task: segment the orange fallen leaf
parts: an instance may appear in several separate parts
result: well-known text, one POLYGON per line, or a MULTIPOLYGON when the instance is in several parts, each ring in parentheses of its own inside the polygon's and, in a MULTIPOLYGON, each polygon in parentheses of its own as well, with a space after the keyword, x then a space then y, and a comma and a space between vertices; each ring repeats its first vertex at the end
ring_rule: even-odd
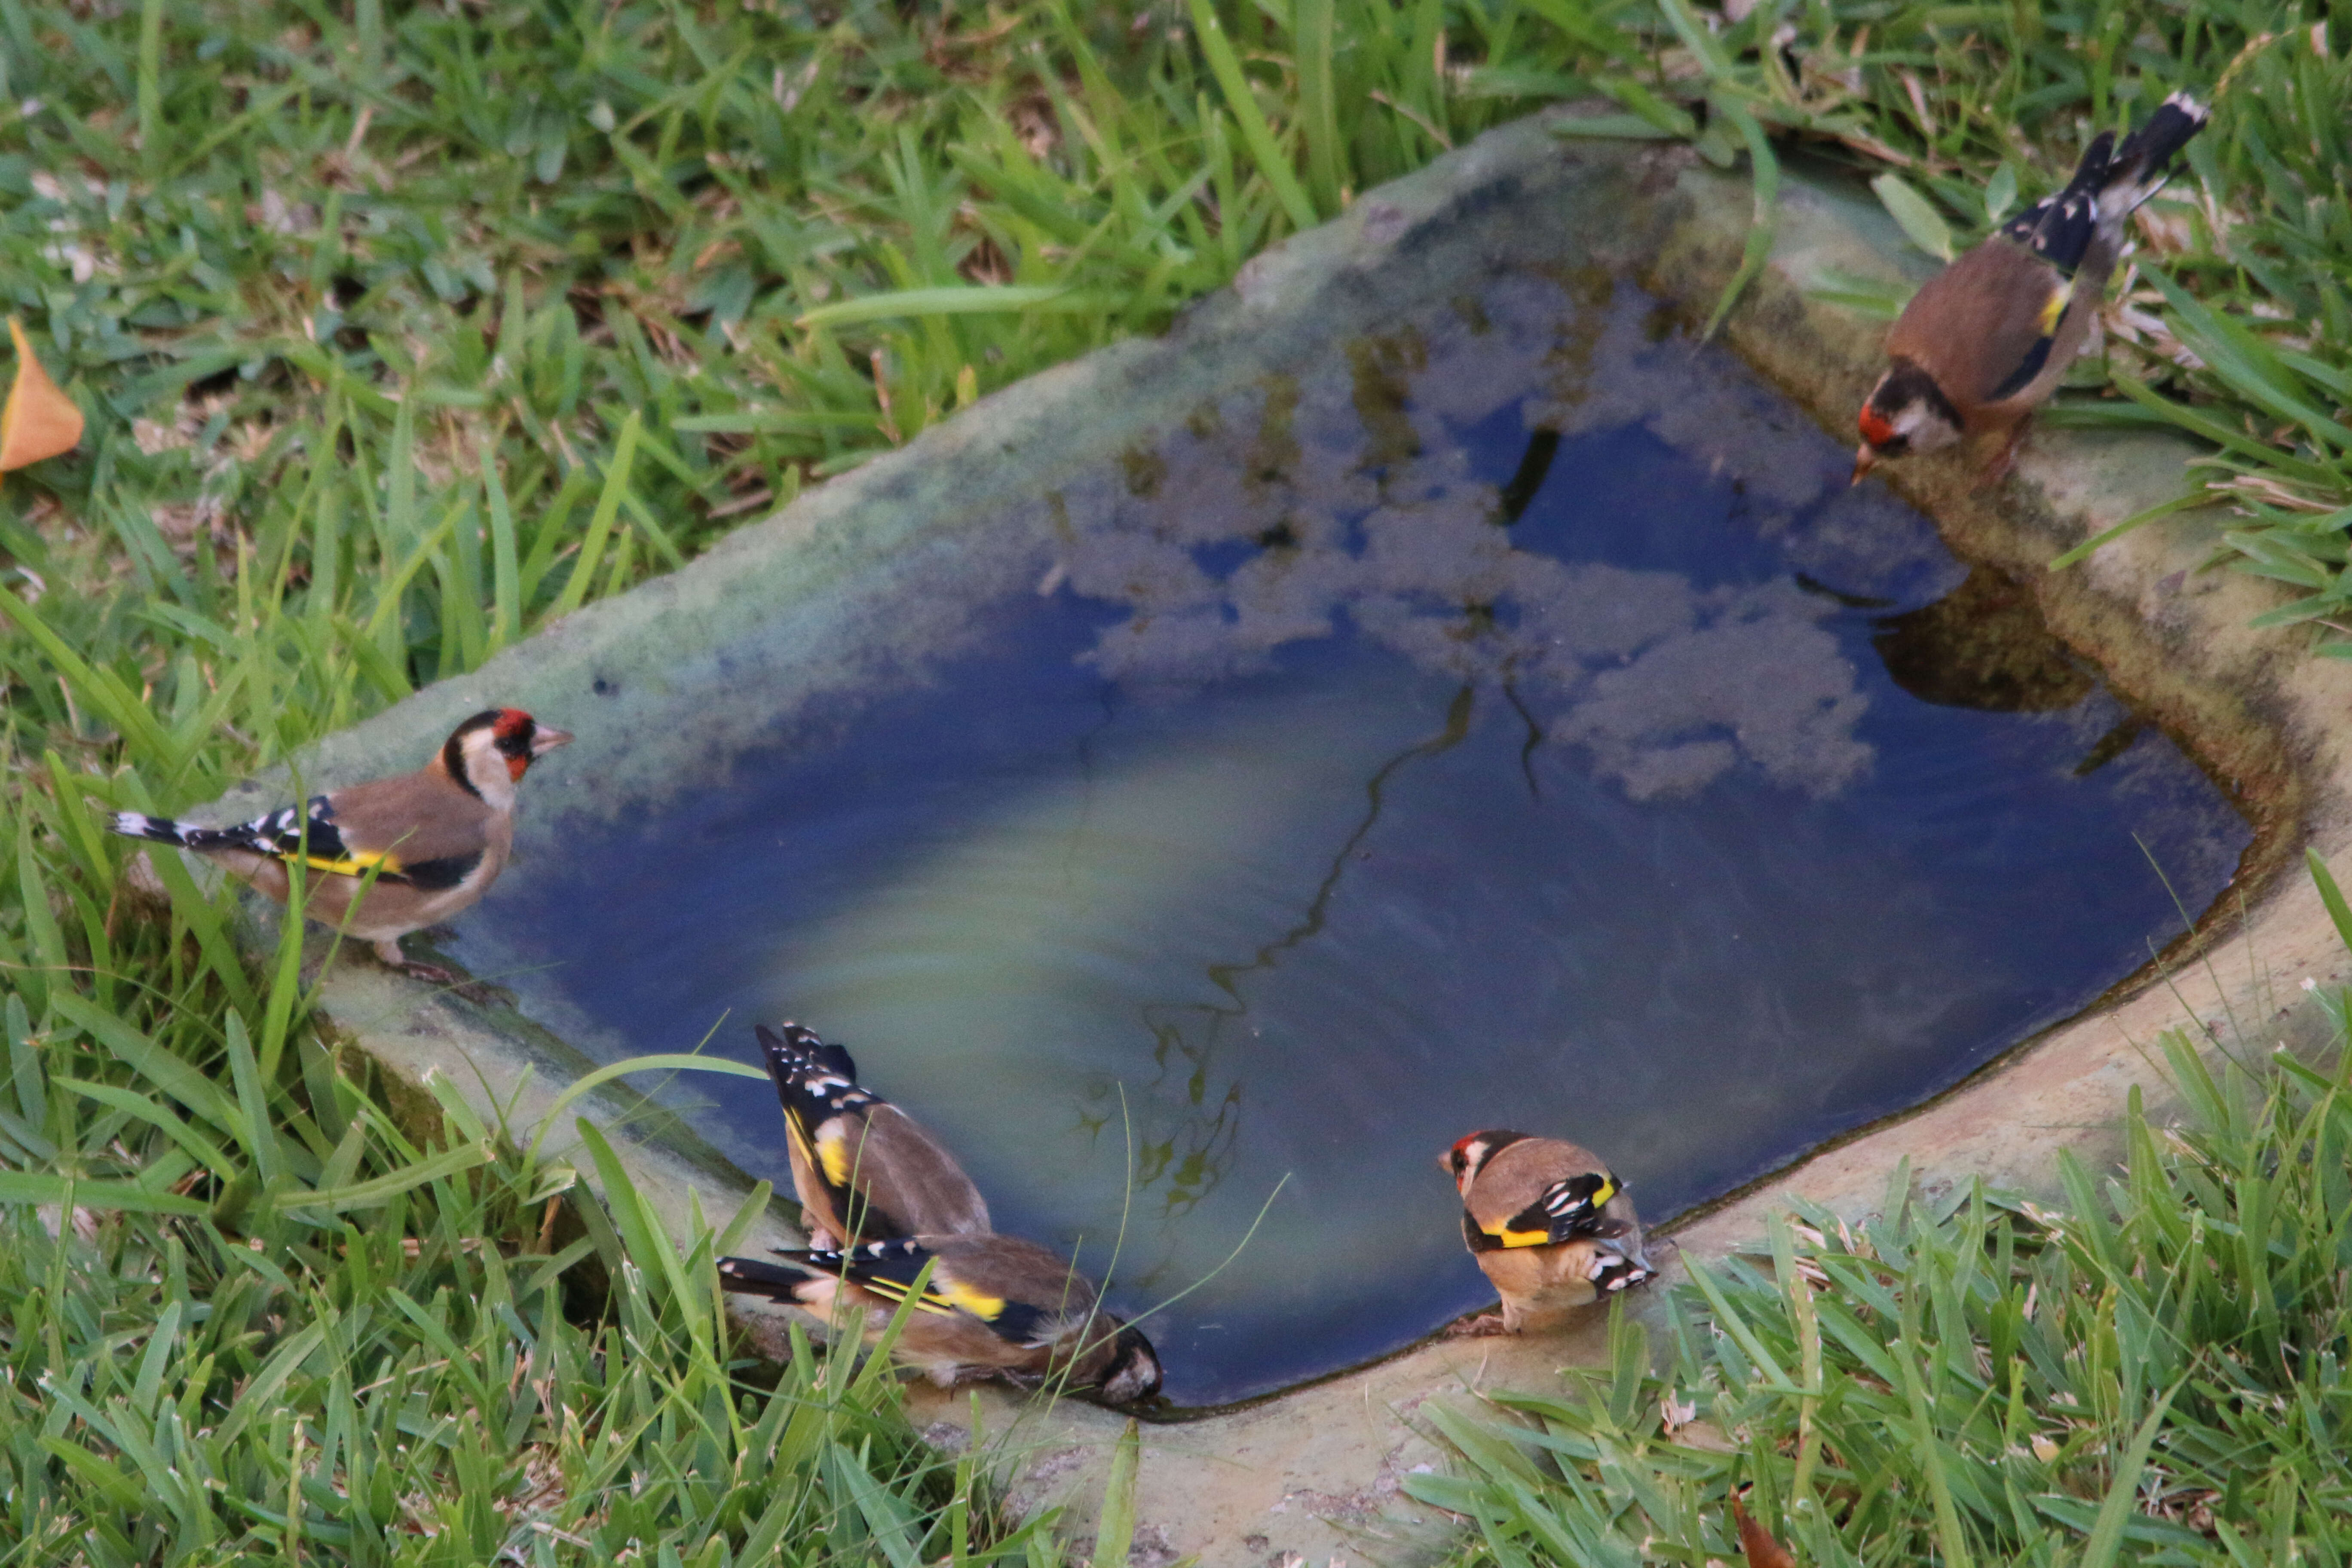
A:
POLYGON ((11 471, 71 450, 78 445, 85 426, 80 408, 58 388, 37 359, 17 320, 11 316, 6 322, 17 354, 17 371, 4 405, 0 405, 0 472, 11 471))
POLYGON ((1738 1496, 1734 1495, 1731 1500, 1734 1518, 1748 1568, 1795 1568, 1794 1557, 1759 1524, 1747 1514, 1738 1496))

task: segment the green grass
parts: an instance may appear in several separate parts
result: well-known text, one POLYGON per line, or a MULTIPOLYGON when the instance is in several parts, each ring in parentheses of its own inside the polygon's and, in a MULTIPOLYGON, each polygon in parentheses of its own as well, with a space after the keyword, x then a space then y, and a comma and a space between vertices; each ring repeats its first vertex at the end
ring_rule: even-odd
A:
POLYGON ((208 960, 210 904, 197 900, 161 921, 133 920, 89 994, 62 984, 0 1004, 8 1058, 0 1093, 0 1562, 114 1565, 256 1561, 380 1563, 593 1563, 1053 1562, 1048 1519, 1014 1530, 993 1509, 987 1460, 935 1454, 907 1427, 885 1359, 814 1352, 803 1341, 771 1388, 732 1357, 712 1263, 767 1201, 762 1186, 720 1235, 699 1224, 672 1245, 592 1131, 606 1202, 568 1203, 578 1173, 538 1156, 532 1130, 484 1125, 446 1083, 425 1115, 394 1119, 303 1023, 297 942, 287 942, 265 983, 208 960), (257 1030, 222 992, 258 984, 257 1030), (440 1131, 420 1142, 402 1130, 426 1121, 440 1131))
MULTIPOLYGON (((1477 1539, 1462 1567, 1733 1560, 1738 1552, 1727 1493, 1749 1486, 1748 1507, 1808 1564, 2074 1564, 2343 1562, 2352 1542, 2352 1477, 2345 1365, 2352 1354, 2352 1053, 2346 1053, 2347 993, 2324 997, 2338 1027, 2332 1071, 2287 1058, 2212 1068, 2183 1033, 2162 1040, 2180 1110, 2177 1124, 2151 1125, 2133 1091, 2120 1166, 2102 1175, 2062 1156, 2065 1203, 2051 1210, 1978 1186, 1927 1209, 1898 1170, 1878 1216, 1854 1228, 1805 1205, 1770 1227, 1769 1256, 1697 1265, 1671 1298, 1664 1370, 1655 1373, 1643 1330, 1618 1314, 1611 1373, 1581 1374, 1565 1395, 1495 1394, 1496 1417, 1441 1416, 1461 1473, 1408 1480, 1410 1491, 1470 1520, 1477 1539)), ((2314 859, 2315 873, 2339 911, 2333 881, 2314 859)))
MULTIPOLYGON (((421 1143, 320 1035, 288 967, 247 967, 217 906, 166 858, 163 904, 135 895, 97 808, 179 808, 592 601, 677 565, 740 522, 916 434, 990 389, 1125 334, 1153 331, 1263 247, 1496 122, 1560 96, 1612 95, 1634 132, 1686 135, 1719 164, 1757 164, 1762 217, 1779 156, 1801 142, 1874 174, 1928 245, 1960 244, 2063 177, 2084 137, 2177 85, 2218 90, 2217 122, 2191 149, 2205 190, 2128 281, 2135 333, 2084 377, 2122 390, 2093 416, 2191 428, 2242 520, 2216 556, 2288 582, 2324 647, 2345 595, 2347 216, 2339 200, 2349 38, 2315 42, 2314 5, 1773 0, 1727 25, 1672 0, 1287 0, 1156 6, 612 4, 0 0, 0 298, 90 417, 82 450, 0 482, 0 672, 7 695, 0 922, 9 1060, 0 1089, 1 1349, 0 1498, 23 1561, 190 1562, 237 1556, 725 1563, 769 1530, 810 1562, 1052 1555, 1041 1533, 1005 1538, 978 1477, 913 1447, 884 1381, 803 1357, 772 1402, 730 1357, 695 1236, 683 1258, 618 1195, 609 1221, 513 1139, 448 1115, 421 1143), (51 1242, 38 1204, 91 1215, 51 1242)), ((2073 1255, 2019 1230, 2018 1258, 2073 1255)))

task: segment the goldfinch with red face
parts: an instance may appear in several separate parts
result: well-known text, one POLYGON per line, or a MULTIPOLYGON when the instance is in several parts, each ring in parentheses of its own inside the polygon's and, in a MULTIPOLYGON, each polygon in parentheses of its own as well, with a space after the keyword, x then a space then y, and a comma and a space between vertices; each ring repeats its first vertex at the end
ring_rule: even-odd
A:
POLYGON ((1649 1281, 1655 1274, 1642 1247, 1642 1230, 1623 1186, 1594 1155, 1574 1143, 1490 1129, 1460 1139, 1440 1163, 1454 1180, 1462 1200, 1465 1242, 1500 1295, 1502 1313, 1476 1320, 1461 1331, 1472 1334, 1518 1332, 1528 1326, 1545 1326, 1572 1309, 1649 1281))
POLYGON ((2186 93, 2175 93, 2118 146, 2108 132, 2093 140, 2067 187, 2033 205, 1927 282, 1913 297, 1885 338, 1890 364, 1861 409, 1855 482, 1884 458, 1949 447, 1965 437, 2005 432, 2008 438, 1985 472, 1986 483, 2000 478, 2013 458, 2032 411, 2049 397, 2090 335, 2110 272, 2124 251, 2126 220, 2164 184, 2171 159, 2209 119, 2209 111, 2186 93))
POLYGON ((951 1155, 905 1111, 859 1086, 856 1065, 844 1047, 827 1044, 803 1026, 788 1022, 778 1031, 761 1025, 755 1028, 786 1122, 792 1174, 814 1247, 831 1248, 873 1239, 989 1233, 992 1227, 985 1200, 951 1155))
POLYGON ((869 1342, 882 1335, 899 1304, 915 1294, 914 1305, 893 1348, 897 1359, 923 1372, 941 1387, 992 1375, 1024 1384, 1060 1379, 1114 1405, 1130 1405, 1157 1394, 1163 1375, 1155 1351, 1140 1331, 1100 1309, 1097 1288, 1051 1250, 1014 1237, 986 1234, 870 1242, 847 1249, 780 1251, 781 1264, 723 1257, 717 1266, 724 1288, 801 1307, 831 1323, 840 1315, 863 1314, 862 1331, 869 1342), (927 1264, 932 1271, 919 1296, 914 1289, 927 1264))
POLYGON ((202 827, 129 811, 115 815, 110 826, 120 834, 191 850, 220 864, 281 904, 290 898, 292 866, 307 868, 304 915, 371 942, 384 964, 442 984, 456 978, 436 966, 408 963, 399 947, 400 937, 451 917, 481 899, 510 856, 517 786, 533 761, 572 739, 517 709, 478 712, 457 726, 426 765, 414 773, 334 791, 234 826, 202 827))

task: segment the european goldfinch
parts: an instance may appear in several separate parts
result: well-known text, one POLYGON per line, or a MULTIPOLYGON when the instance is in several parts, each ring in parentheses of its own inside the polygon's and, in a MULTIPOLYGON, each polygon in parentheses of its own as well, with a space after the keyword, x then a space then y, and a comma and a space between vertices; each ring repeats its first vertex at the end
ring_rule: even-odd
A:
POLYGON ((2007 432, 2008 439, 1985 471, 1988 483, 2007 470, 2033 409, 2047 399, 2089 336, 2111 271, 2123 251, 2129 214, 2162 188, 2171 159, 2208 120, 2209 111, 2185 93, 2174 93, 2118 146, 2107 132, 2093 140, 2065 189, 2032 205, 1925 284, 1909 301, 1885 341, 1891 363, 1862 408, 1854 481, 1883 458, 1948 447, 1966 437, 2007 432))
POLYGON ((1024 1383, 1062 1378, 1113 1405, 1129 1405, 1157 1394, 1163 1375, 1155 1351, 1141 1331, 1099 1308, 1097 1290, 1064 1258, 1031 1242, 992 1234, 872 1241, 848 1249, 780 1251, 781 1264, 723 1257, 717 1266, 725 1289, 799 1306, 831 1322, 838 1311, 862 1313, 867 1341, 880 1336, 928 1264, 932 1272, 894 1345, 894 1354, 943 1387, 994 1374, 1024 1383))
POLYGON ((1465 1333, 1519 1332, 1598 1299, 1648 1281, 1655 1274, 1642 1247, 1642 1230, 1623 1186, 1594 1155, 1574 1143, 1489 1129, 1462 1138, 1440 1161, 1461 1194, 1465 1242, 1500 1295, 1502 1311, 1465 1325, 1465 1333))
POLYGON ((457 726, 429 763, 416 772, 331 792, 235 826, 204 828, 128 810, 112 817, 115 832, 204 854, 282 904, 290 897, 290 866, 307 868, 304 915, 370 942, 384 964, 442 984, 456 978, 436 966, 409 963, 400 950, 399 938, 448 918, 475 903, 497 879, 510 855, 517 786, 533 760, 572 739, 517 709, 478 712, 457 726))
POLYGON ((778 1031, 761 1025, 755 1029, 785 1119, 793 1186, 803 1206, 813 1246, 824 1249, 871 1239, 989 1233, 992 1227, 985 1200, 950 1154, 905 1111, 857 1085, 856 1065, 846 1050, 788 1022, 778 1031))

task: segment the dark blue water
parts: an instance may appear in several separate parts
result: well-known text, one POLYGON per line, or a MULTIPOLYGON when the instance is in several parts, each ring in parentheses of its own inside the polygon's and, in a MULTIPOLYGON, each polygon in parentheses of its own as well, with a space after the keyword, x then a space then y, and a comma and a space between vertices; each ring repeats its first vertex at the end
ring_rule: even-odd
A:
MULTIPOLYGON (((1844 489, 1845 453, 1719 357, 1645 330, 1645 305, 1516 279, 1283 381, 1247 390, 1054 505, 1058 521, 1019 589, 969 605, 961 652, 852 695, 780 702, 774 746, 739 756, 728 778, 624 823, 531 821, 540 843, 467 920, 452 952, 480 972, 505 972, 527 1009, 597 1056, 689 1048, 723 1015, 712 1048, 752 1061, 751 1023, 793 1016, 853 1047, 869 1082, 939 1131, 986 1190, 1000 1226, 1074 1249, 1130 1314, 1190 1291, 1149 1321, 1181 1405, 1248 1397, 1395 1349, 1492 1297, 1461 1247, 1441 1152, 1488 1125, 1575 1137, 1612 1161, 1648 1217, 1664 1219, 1946 1087, 2132 972, 2227 885, 2250 829, 2198 769, 2044 637, 2021 593, 1948 557, 1926 522, 1879 491, 1844 489)), ((775 1101, 761 1085, 708 1078, 677 1088, 707 1136, 785 1186, 775 1101)))

